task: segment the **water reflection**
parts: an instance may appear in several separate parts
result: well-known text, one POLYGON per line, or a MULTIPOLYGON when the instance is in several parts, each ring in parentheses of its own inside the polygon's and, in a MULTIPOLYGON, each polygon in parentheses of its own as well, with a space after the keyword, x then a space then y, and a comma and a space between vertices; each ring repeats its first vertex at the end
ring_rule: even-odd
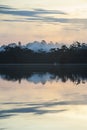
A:
POLYGON ((13 130, 17 129, 26 130, 34 130, 32 129, 41 130, 47 129, 54 130, 59 130, 57 129, 66 130, 74 130, 72 129, 86 130, 87 128, 87 75, 87 69, 86 65, 80 65, 82 66, 76 65, 65 65, 61 66, 41 65, 11 65, 3 66, 5 65, 0 66, 0 78, 1 76, 0 83, 0 129, 4 129, 13 130), (79 84, 77 88, 76 84, 79 84))
POLYGON ((73 106, 77 105, 75 106, 81 105, 79 106, 83 105, 87 105, 87 101, 78 101, 80 100, 74 101, 76 100, 68 101, 57 101, 53 100, 55 101, 44 102, 42 103, 38 103, 30 102, 32 103, 26 102, 8 102, 0 103, 0 105, 9 106, 10 106, 10 109, 4 109, 0 110, 0 119, 5 119, 11 117, 17 116, 21 114, 30 114, 37 115, 52 114, 56 114, 64 112, 64 113, 68 111, 69 111, 70 108, 66 107, 72 105, 73 106), (14 106, 15 104, 15 108, 14 106))
POLYGON ((69 80, 78 85, 78 84, 82 83, 84 84, 87 80, 87 65, 61 65, 63 66, 59 65, 58 66, 46 65, 3 65, 5 66, 1 65, 0 66, 0 77, 5 80, 12 81, 19 81, 20 84, 22 79, 26 79, 28 82, 32 82, 36 84, 40 83, 44 84, 48 81, 51 82, 55 80, 57 83, 60 79, 63 82, 65 82, 69 80))
MULTIPOLYGON (((54 102, 50 101, 52 102, 37 103, 39 104, 31 103, 19 103, 20 106, 21 104, 21 106, 17 108, 18 102, 17 104, 15 103, 16 108, 13 108, 5 110, 0 110, 0 119, 7 118, 12 116, 16 116, 20 114, 24 114, 29 113, 30 114, 31 113, 32 114, 41 115, 49 113, 48 114, 54 113, 58 113, 63 112, 68 110, 64 109, 60 109, 59 107, 59 110, 54 108, 53 110, 52 106, 53 107, 60 105, 67 105, 70 103, 66 102, 54 102), (50 109, 52 108, 52 110, 50 109)), ((9 103, 8 104, 9 106, 9 103)))

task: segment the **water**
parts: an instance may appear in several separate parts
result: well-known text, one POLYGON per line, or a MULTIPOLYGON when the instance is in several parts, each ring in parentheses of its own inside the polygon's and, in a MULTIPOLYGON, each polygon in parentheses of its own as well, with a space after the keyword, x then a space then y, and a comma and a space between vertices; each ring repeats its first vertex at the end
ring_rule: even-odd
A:
POLYGON ((45 65, 40 66, 36 65, 37 66, 31 65, 22 65, 24 66, 19 65, 17 66, 13 65, 9 65, 5 66, 4 65, 0 66, 0 130, 20 130, 18 129, 25 130, 49 130, 47 129, 54 130, 87 130, 87 66, 85 65, 81 66, 77 65, 65 65, 61 66, 61 65, 57 66, 45 65))

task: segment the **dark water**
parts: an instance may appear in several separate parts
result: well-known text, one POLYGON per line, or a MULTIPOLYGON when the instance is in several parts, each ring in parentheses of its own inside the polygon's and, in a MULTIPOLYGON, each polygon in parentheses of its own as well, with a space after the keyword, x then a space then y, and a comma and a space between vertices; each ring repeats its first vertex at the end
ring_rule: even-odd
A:
POLYGON ((10 81, 19 81, 20 84, 21 82, 21 80, 25 79, 29 82, 38 83, 46 83, 48 81, 50 82, 54 80, 54 81, 58 82, 60 80, 63 82, 67 82, 68 80, 72 81, 72 82, 77 84, 77 85, 81 83, 81 82, 84 83, 87 81, 87 65, 57 65, 59 66, 52 65, 54 66, 50 65, 6 65, 8 66, 4 65, 5 66, 1 65, 0 68, 0 75, 2 79, 10 81))
POLYGON ((87 128, 87 65, 0 65, 0 130, 19 130, 17 129, 26 130, 35 130, 33 129, 40 130, 49 130, 47 129, 54 130, 59 130, 57 129, 66 130, 86 130, 87 128))

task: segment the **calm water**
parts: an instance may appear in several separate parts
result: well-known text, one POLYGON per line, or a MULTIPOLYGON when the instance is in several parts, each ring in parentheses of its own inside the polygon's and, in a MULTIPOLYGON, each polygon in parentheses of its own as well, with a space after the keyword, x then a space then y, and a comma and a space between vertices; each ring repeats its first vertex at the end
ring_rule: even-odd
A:
POLYGON ((16 65, 10 66, 2 66, 4 65, 0 66, 0 130, 35 130, 68 130, 87 130, 87 65, 79 66, 80 65, 74 66, 69 65, 61 66, 37 66, 39 65, 33 66, 35 65, 27 66, 29 65, 23 66, 19 66, 21 65, 15 66, 16 65))

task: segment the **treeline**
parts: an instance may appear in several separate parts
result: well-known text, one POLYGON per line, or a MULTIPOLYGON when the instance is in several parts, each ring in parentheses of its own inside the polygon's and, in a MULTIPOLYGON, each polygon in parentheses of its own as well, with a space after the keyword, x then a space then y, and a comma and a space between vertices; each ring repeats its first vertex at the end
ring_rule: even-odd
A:
POLYGON ((78 42, 76 42, 72 44, 68 47, 66 45, 62 45, 61 48, 54 48, 52 49, 48 52, 44 51, 40 51, 36 52, 32 50, 27 48, 23 48, 22 45, 18 45, 14 47, 10 46, 5 46, 4 51, 0 51, 0 64, 14 64, 31 63, 40 63, 55 64, 53 63, 58 64, 56 63, 66 64, 70 63, 71 64, 83 64, 87 63, 87 44, 78 42))

